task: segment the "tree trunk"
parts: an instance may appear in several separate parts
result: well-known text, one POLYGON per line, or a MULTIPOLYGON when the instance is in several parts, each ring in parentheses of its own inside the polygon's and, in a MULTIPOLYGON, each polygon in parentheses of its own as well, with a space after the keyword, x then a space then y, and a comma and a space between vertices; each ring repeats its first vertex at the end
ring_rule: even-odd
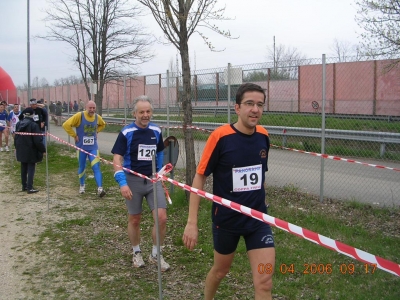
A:
MULTIPOLYGON (((183 79, 182 107, 184 119, 183 124, 183 130, 185 143, 186 163, 186 184, 191 186, 195 173, 196 169, 195 156, 194 145, 193 132, 191 127, 192 125, 192 114, 191 91, 191 74, 189 60, 189 54, 188 43, 183 41, 181 44, 180 54, 182 67, 183 79)), ((190 192, 186 191, 186 197, 188 201, 190 192)))
POLYGON ((97 114, 102 115, 103 103, 103 96, 104 82, 106 81, 102 80, 101 79, 98 89, 96 97, 95 95, 96 103, 96 110, 97 114))

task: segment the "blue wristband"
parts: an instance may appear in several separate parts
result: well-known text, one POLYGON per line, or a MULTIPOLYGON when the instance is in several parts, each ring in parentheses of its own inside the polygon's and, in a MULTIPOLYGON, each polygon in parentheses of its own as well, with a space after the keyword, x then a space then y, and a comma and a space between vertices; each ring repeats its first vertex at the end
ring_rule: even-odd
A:
POLYGON ((127 182, 126 177, 124 171, 120 170, 114 173, 114 177, 116 181, 119 185, 119 187, 127 186, 128 185, 127 182))

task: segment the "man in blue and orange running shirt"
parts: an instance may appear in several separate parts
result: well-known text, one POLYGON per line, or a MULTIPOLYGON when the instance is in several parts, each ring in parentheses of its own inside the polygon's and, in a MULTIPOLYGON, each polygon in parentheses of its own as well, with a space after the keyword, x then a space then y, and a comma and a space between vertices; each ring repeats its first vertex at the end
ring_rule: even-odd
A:
POLYGON ((85 175, 86 159, 88 158, 90 162, 98 189, 97 193, 99 197, 103 197, 106 193, 102 186, 102 174, 100 168, 100 163, 97 139, 97 134, 105 128, 105 123, 101 116, 96 113, 96 105, 94 101, 89 101, 86 106, 86 111, 76 113, 63 123, 63 128, 69 135, 75 139, 75 145, 80 148, 93 155, 90 155, 78 150, 78 163, 79 161, 78 173, 80 184, 79 194, 85 193, 85 175), (75 126, 76 131, 72 130, 75 126))
MULTIPOLYGON (((238 122, 231 124, 226 124, 213 131, 207 141, 193 181, 193 188, 203 189, 207 176, 213 173, 213 194, 264 213, 268 212, 265 201, 265 173, 268 169, 267 167, 269 147, 270 143, 267 130, 258 124, 263 112, 266 97, 265 92, 260 86, 250 83, 245 83, 239 87, 236 96, 235 112, 238 116, 238 122)), ((275 262, 275 252, 273 236, 270 225, 233 210, 213 201, 212 212, 212 228, 214 247, 214 263, 205 280, 204 299, 209 300, 213 299, 222 280, 228 273, 234 258, 235 253, 240 237, 244 238, 251 267, 255 293, 254 299, 272 299, 272 278, 275 262), (267 266, 268 270, 259 273, 259 264, 267 266)), ((192 192, 190 199, 188 220, 183 235, 183 241, 188 250, 193 250, 198 240, 198 213, 200 201, 200 196, 192 192)))

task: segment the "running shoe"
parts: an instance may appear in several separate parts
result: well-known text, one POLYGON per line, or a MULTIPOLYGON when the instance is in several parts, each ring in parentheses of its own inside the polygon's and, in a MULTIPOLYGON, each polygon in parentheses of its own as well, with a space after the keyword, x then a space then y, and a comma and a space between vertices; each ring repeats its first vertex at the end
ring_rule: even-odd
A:
POLYGON ((0 149, 0 152, 3 152, 4 150, 2 146, 0 149))
POLYGON ((9 147, 7 145, 5 148, 6 153, 7 152, 9 152, 9 147))
POLYGON ((85 185, 80 185, 79 192, 80 194, 84 194, 85 192, 85 185))
POLYGON ((102 187, 99 187, 98 190, 98 196, 101 198, 106 195, 106 193, 102 187))
POLYGON ((141 268, 145 266, 144 259, 143 261, 142 255, 140 251, 133 253, 133 259, 132 257, 133 266, 137 268, 141 268))
MULTIPOLYGON (((170 269, 170 265, 166 262, 165 261, 162 255, 160 255, 160 257, 161 271, 164 272, 170 269)), ((157 262, 157 257, 154 257, 151 253, 149 257, 149 261, 152 265, 153 264, 157 265, 158 261, 157 262)))

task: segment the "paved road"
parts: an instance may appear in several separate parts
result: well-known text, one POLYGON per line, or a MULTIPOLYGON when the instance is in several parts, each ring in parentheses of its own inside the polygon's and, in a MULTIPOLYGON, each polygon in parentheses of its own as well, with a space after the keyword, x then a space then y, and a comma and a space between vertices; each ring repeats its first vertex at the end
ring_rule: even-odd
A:
MULTIPOLYGON (((336 161, 324 159, 324 196, 339 199, 346 199, 355 200, 367 203, 383 205, 400 205, 400 172, 372 167, 340 161, 336 161)), ((321 158, 305 154, 283 150, 271 149, 269 161, 269 171, 266 178, 267 184, 281 187, 291 185, 297 187, 302 191, 314 194, 319 195, 320 191, 321 158)), ((106 154, 111 154, 111 150, 117 136, 117 133, 105 133, 103 132, 99 134, 99 142, 100 152, 106 154)), ((68 136, 61 127, 51 126, 50 133, 64 140, 68 141, 68 136)), ((363 162, 400 169, 400 164, 379 161, 367 160, 362 159, 363 162)), ((183 168, 185 164, 184 146, 181 142, 177 168, 183 168)), ((204 147, 204 142, 195 142, 196 159, 197 163, 204 147)))
MULTIPOLYGON (((107 154, 112 155, 111 150, 117 137, 117 133, 113 133, 101 132, 98 136, 98 141, 100 152, 103 154, 107 154)), ((74 140, 70 137, 68 135, 65 131, 61 126, 51 126, 49 130, 49 133, 72 144, 74 144, 74 140)), ((56 141, 55 139, 51 138, 50 140, 52 141, 56 141)))

